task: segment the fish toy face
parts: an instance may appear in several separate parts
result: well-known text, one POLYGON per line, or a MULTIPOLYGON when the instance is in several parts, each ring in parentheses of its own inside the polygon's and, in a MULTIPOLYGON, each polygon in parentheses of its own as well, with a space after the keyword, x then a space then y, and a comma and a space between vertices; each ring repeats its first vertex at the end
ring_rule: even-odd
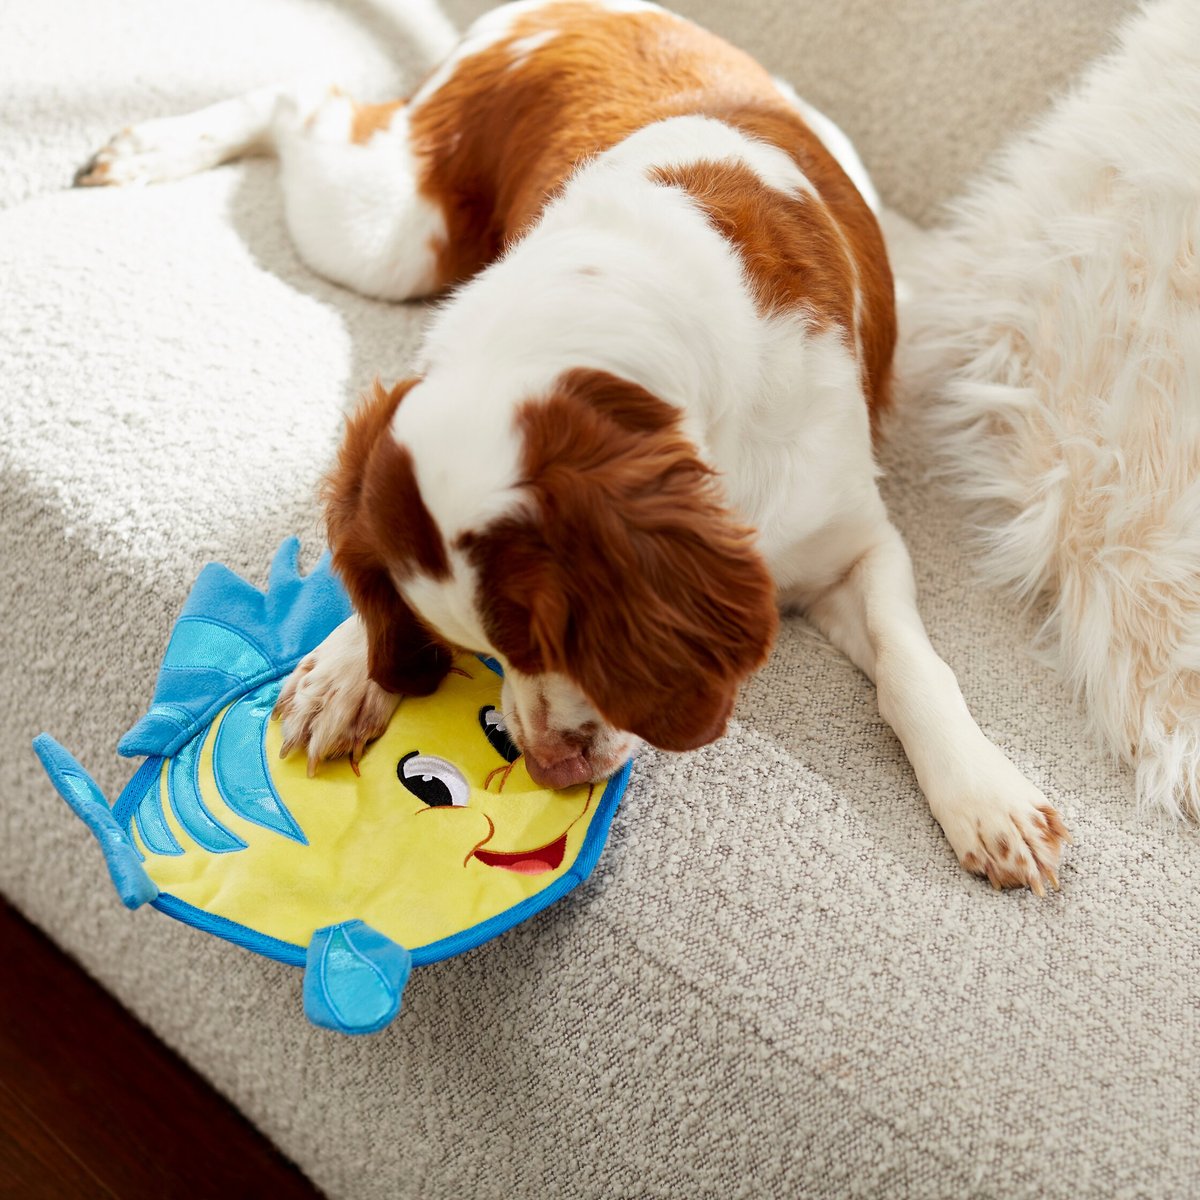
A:
POLYGON ((298 575, 294 540, 280 549, 266 594, 215 565, 202 573, 171 638, 152 709, 121 743, 122 753, 145 753, 147 758, 112 810, 81 766, 45 734, 34 745, 57 788, 101 840, 117 890, 131 907, 146 901, 180 919, 270 956, 305 966, 304 1007, 314 1022, 347 1032, 373 1032, 393 1018, 410 968, 470 949, 547 906, 582 881, 595 865, 629 774, 629 764, 610 781, 553 792, 535 785, 503 724, 498 667, 464 653, 432 696, 402 700, 385 733, 361 756, 357 772, 346 759, 328 762, 310 779, 303 753, 280 758, 281 732, 271 713, 290 668, 350 612, 326 558, 306 578, 298 575))

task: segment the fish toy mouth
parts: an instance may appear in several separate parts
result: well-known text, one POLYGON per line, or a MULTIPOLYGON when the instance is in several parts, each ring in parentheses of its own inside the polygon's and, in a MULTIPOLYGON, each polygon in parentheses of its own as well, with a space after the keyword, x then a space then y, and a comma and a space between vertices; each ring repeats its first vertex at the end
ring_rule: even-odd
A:
POLYGON ((565 856, 567 836, 566 831, 554 841, 539 848, 506 853, 478 848, 473 856, 485 865, 528 875, 540 874, 555 870, 560 866, 565 856))

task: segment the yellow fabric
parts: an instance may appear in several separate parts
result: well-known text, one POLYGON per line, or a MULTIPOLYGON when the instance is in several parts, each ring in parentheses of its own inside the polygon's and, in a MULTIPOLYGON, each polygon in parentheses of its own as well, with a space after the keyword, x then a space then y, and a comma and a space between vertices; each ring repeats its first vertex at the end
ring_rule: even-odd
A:
POLYGON ((212 746, 224 712, 215 719, 199 758, 200 794, 213 817, 248 844, 244 850, 214 855, 197 846, 181 827, 167 800, 166 763, 159 781, 164 816, 184 855, 152 855, 139 840, 149 874, 165 893, 262 933, 303 947, 317 928, 358 917, 410 950, 466 930, 545 889, 570 870, 582 846, 605 785, 589 785, 553 793, 534 784, 520 758, 509 767, 480 730, 479 711, 487 705, 499 708, 501 680, 474 657, 462 656, 440 689, 432 697, 403 700, 384 735, 369 747, 360 762, 361 777, 343 760, 323 764, 317 776, 309 780, 302 751, 280 760, 281 731, 275 719, 267 725, 266 753, 277 792, 309 840, 307 846, 240 818, 221 800, 213 777, 212 746), (459 770, 470 788, 466 805, 430 807, 405 788, 396 775, 401 758, 413 751, 446 759, 459 770), (514 853, 551 846, 565 835, 566 847, 560 866, 533 875, 485 863, 474 851, 514 853))

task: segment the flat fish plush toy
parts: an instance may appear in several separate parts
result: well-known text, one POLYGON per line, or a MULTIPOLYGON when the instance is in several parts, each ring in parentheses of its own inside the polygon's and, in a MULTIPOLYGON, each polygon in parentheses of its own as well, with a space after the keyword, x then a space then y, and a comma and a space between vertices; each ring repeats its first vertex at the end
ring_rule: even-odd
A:
POLYGON ((271 714, 283 683, 294 666, 350 614, 350 604, 325 555, 308 577, 298 574, 298 542, 292 538, 275 557, 265 594, 217 563, 203 568, 170 638, 149 713, 119 742, 120 754, 146 757, 112 809, 90 776, 54 738, 42 733, 33 745, 56 788, 96 835, 123 903, 133 909, 147 902, 175 918, 270 957, 304 967, 304 1009, 315 1024, 350 1033, 375 1032, 395 1017, 410 969, 469 950, 545 908, 585 879, 596 864, 629 775, 629 763, 608 782, 551 792, 533 783, 501 719, 498 666, 463 653, 436 694, 403 700, 385 733, 366 750, 355 769, 345 760, 332 761, 309 779, 303 752, 280 758, 281 733, 271 714))

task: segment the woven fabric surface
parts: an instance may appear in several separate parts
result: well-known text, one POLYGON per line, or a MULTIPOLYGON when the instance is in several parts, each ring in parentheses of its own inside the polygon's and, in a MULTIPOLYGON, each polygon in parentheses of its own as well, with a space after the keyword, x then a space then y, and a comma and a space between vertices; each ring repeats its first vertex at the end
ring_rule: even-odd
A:
MULTIPOLYGON (((369 302, 316 278, 298 262, 283 228, 274 164, 256 161, 162 187, 83 194, 61 190, 74 167, 124 122, 187 109, 276 77, 321 69, 368 98, 419 72, 385 12, 359 1, 339 8, 302 0, 204 6, 131 0, 116 15, 59 0, 13 0, 0 19, 0 98, 3 102, 0 345, 0 610, 6 618, 0 713, 0 888, 224 1092, 333 1197, 439 1197, 1180 1196, 1200 1174, 1197 1126, 1198 837, 1149 826, 1135 816, 1132 779, 1091 745, 1062 685, 1025 653, 1031 621, 972 580, 965 513, 923 481, 926 453, 900 412, 884 454, 886 496, 914 554, 926 621, 983 727, 1060 806, 1075 836, 1058 895, 998 894, 962 873, 928 811, 867 681, 800 620, 786 620, 771 664, 744 690, 729 737, 692 755, 643 755, 594 878, 549 913, 462 958, 419 973, 394 1028, 360 1041, 313 1029, 299 1012, 300 973, 115 900, 95 846, 43 777, 28 740, 45 728, 69 744, 112 797, 129 773, 112 748, 146 706, 169 628, 201 564, 216 558, 261 585, 274 546, 297 532, 311 564, 322 546, 315 487, 335 448, 343 411, 375 375, 400 376, 417 340, 424 310, 369 302)), ((763 57, 854 135, 889 204, 925 219, 968 170, 1104 46, 1126 3, 976 4, 719 5, 712 0, 685 9, 763 57)), ((921 234, 889 221, 899 267, 921 252, 921 234)), ((456 22, 484 6, 449 5, 456 22)))

